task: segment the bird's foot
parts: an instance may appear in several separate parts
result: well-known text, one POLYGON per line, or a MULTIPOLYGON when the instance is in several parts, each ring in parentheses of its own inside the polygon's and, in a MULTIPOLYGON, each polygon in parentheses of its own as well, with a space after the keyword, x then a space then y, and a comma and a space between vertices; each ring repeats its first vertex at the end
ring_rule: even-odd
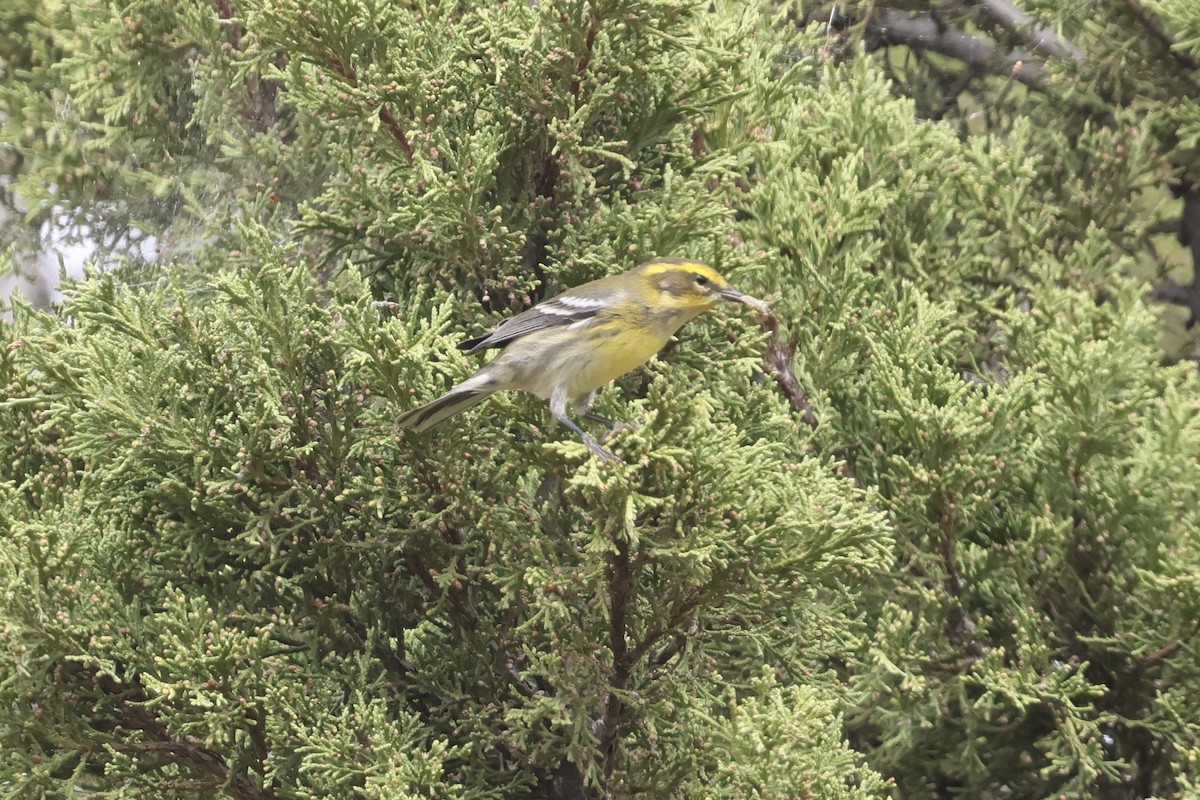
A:
POLYGON ((642 423, 632 423, 618 420, 614 420, 600 415, 589 412, 582 415, 584 419, 609 427, 609 435, 622 431, 634 431, 642 428, 642 423))
POLYGON ((603 447, 593 438, 589 435, 583 434, 583 440, 586 446, 599 458, 603 461, 612 461, 623 464, 623 460, 603 447))

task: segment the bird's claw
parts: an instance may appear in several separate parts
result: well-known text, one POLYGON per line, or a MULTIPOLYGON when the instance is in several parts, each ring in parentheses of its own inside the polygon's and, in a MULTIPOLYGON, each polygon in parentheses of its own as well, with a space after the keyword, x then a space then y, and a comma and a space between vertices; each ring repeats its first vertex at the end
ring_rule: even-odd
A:
POLYGON ((622 459, 603 447, 590 436, 585 435, 583 441, 590 451, 603 461, 613 461, 619 463, 623 463, 622 459))

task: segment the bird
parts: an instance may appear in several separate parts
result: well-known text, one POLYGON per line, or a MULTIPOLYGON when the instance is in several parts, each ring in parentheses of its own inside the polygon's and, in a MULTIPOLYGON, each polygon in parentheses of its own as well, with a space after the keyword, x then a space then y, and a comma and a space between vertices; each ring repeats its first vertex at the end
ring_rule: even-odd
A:
POLYGON ((578 435, 591 452, 604 461, 621 461, 566 415, 569 404, 580 419, 616 427, 617 423, 593 413, 591 407, 598 389, 643 364, 661 350, 682 325, 723 301, 742 303, 763 314, 770 308, 767 303, 737 290, 712 267, 686 258, 658 257, 622 273, 575 286, 508 319, 488 333, 462 341, 457 347, 473 355, 495 347, 502 352, 477 372, 436 399, 398 415, 396 426, 422 433, 500 391, 521 390, 547 401, 554 418, 578 435))

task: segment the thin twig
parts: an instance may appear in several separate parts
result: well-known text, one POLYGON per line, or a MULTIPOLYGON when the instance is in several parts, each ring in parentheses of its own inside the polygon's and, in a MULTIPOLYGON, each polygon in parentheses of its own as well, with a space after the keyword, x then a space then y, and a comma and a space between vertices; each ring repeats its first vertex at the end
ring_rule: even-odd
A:
POLYGON ((770 311, 759 316, 759 323, 762 329, 768 333, 767 345, 763 355, 765 365, 768 371, 775 379, 780 389, 788 399, 794 411, 800 413, 805 424, 814 430, 817 426, 818 421, 811 407, 807 394, 795 374, 794 359, 795 346, 784 342, 779 330, 779 319, 770 311))

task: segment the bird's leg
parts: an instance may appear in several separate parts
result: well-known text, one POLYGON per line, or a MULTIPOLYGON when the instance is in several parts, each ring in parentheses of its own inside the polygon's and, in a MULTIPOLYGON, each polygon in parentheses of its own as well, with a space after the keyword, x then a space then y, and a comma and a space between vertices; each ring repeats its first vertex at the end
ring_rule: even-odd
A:
POLYGON ((582 395, 578 396, 573 399, 573 409, 576 415, 582 419, 610 426, 615 426, 616 422, 593 412, 591 408, 596 395, 595 391, 582 395))
POLYGON ((583 419, 601 424, 610 427, 610 434, 620 430, 636 430, 638 426, 634 424, 610 419, 595 413, 590 409, 597 393, 593 391, 587 394, 576 397, 573 402, 573 407, 576 415, 583 419))
POLYGON ((552 414, 556 419, 579 435, 585 444, 592 452, 603 460, 612 460, 620 462, 620 458, 602 447, 598 442, 568 417, 566 412, 567 400, 566 388, 561 386, 554 390, 550 399, 550 409, 552 414))

